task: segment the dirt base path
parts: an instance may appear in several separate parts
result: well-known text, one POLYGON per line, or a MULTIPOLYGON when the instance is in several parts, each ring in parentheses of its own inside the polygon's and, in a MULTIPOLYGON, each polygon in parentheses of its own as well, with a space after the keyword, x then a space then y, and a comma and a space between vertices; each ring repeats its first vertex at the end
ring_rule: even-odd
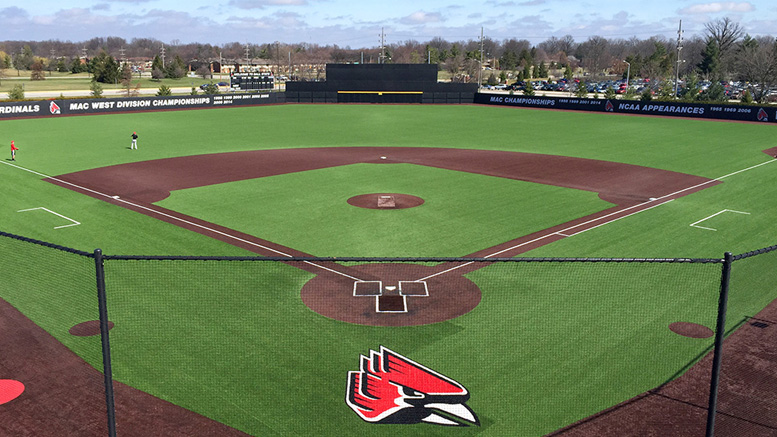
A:
MULTIPOLYGON (((349 147, 269 150, 181 157, 111 166, 62 175, 48 180, 53 183, 159 219, 266 256, 281 257, 311 257, 306 253, 154 205, 169 196, 171 191, 236 181, 360 163, 387 165, 405 163, 589 191, 617 206, 465 255, 474 258, 513 257, 535 248, 576 234, 720 183, 706 178, 658 169, 604 161, 549 155, 497 151, 438 148, 386 147, 349 147)), ((301 291, 303 300, 314 311, 337 320, 382 326, 406 326, 437 322, 460 316, 471 310, 480 300, 480 290, 466 286, 462 276, 487 265, 487 263, 442 264, 421 270, 399 265, 390 269, 367 271, 334 263, 307 262, 291 264, 319 276, 301 291), (353 282, 381 281, 381 285, 399 288, 398 282, 424 282, 429 291, 426 299, 398 297, 380 299, 375 303, 358 296, 353 282), (461 300, 440 300, 439 290, 449 290, 451 281, 463 285, 461 300), (389 301, 404 308, 404 315, 383 308, 390 308, 389 301), (441 310, 438 305, 455 307, 441 310)), ((378 194, 364 194, 371 199, 378 194)), ((424 199, 416 199, 419 206, 424 199)))
MULTIPOLYGON (((25 384, 24 392, 17 398, 0 405, 0 435, 20 437, 24 436, 47 437, 77 436, 82 437, 105 437, 108 432, 103 375, 5 301, 0 300, 0 379, 12 379, 25 384)), ((114 382, 118 436, 244 436, 248 435, 225 425, 120 383, 114 382)))
MULTIPOLYGON (((777 299, 754 317, 741 321, 739 328, 724 341, 715 430, 715 436, 777 437, 777 311, 777 299)), ((680 377, 666 384, 551 434, 551 436, 576 437, 591 436, 625 436, 700 437, 705 435, 713 353, 709 352, 704 358, 680 377)))

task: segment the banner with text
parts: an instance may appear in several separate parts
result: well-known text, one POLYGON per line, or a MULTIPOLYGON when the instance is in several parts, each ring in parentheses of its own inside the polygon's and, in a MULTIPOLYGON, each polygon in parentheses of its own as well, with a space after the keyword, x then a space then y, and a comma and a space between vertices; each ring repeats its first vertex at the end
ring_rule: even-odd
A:
POLYGON ((211 108, 216 107, 271 104, 284 102, 283 93, 266 93, 260 93, 170 96, 86 99, 56 99, 41 101, 7 102, 0 102, 0 119, 23 117, 32 117, 91 114, 179 109, 211 108))
POLYGON ((764 122, 777 122, 777 108, 766 105, 762 107, 733 105, 694 103, 624 100, 596 99, 569 97, 544 97, 479 93, 475 97, 475 103, 481 104, 553 109, 649 115, 685 117, 704 119, 713 119, 764 122))

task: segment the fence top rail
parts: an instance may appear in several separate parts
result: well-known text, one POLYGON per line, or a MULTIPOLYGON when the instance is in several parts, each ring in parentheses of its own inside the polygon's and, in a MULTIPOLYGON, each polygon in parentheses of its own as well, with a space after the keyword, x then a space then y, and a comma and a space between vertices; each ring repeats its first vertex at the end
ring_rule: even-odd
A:
POLYGON ((737 255, 733 256, 732 260, 735 261, 747 258, 754 256, 771 252, 777 250, 777 245, 773 245, 768 247, 752 251, 737 255))
POLYGON ((81 251, 76 249, 71 248, 46 242, 17 235, 0 231, 0 236, 14 239, 50 248, 82 256, 89 257, 94 257, 93 253, 81 251))
POLYGON ((281 262, 438 262, 492 263, 507 262, 566 262, 589 263, 603 262, 612 263, 723 263, 723 258, 600 258, 528 257, 493 257, 489 258, 457 257, 272 257, 250 256, 148 256, 104 255, 104 260, 162 260, 166 261, 187 260, 210 261, 258 261, 281 262))
MULTIPOLYGON (((251 261, 298 262, 412 262, 480 262, 484 263, 507 262, 558 262, 591 263, 603 262, 612 263, 707 263, 720 264, 724 263, 724 258, 616 258, 592 257, 492 257, 488 258, 464 257, 408 257, 404 258, 376 257, 272 257, 250 256, 157 256, 135 255, 103 255, 103 260, 190 260, 213 261, 251 261)), ((5 237, 91 258, 95 256, 93 252, 87 252, 76 249, 1 231, 0 237, 5 237)), ((733 256, 732 262, 770 252, 777 251, 777 245, 771 246, 733 256)))

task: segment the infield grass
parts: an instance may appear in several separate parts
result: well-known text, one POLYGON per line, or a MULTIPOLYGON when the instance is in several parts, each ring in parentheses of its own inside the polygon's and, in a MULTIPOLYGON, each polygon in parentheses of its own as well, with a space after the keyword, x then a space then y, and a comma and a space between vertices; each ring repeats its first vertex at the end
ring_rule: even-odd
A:
POLYGON ((608 208, 613 205, 598 198, 596 193, 481 175, 407 164, 357 164, 176 191, 158 205, 235 229, 317 256, 427 257, 462 256, 608 208), (402 193, 421 197, 426 203, 414 208, 391 210, 365 209, 347 204, 349 198, 366 193, 402 193))

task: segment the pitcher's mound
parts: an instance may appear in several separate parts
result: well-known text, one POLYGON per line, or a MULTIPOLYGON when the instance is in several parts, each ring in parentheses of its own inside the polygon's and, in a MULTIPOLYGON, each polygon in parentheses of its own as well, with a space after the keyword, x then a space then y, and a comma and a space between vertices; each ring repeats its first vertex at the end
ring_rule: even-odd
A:
POLYGON ((352 197, 347 200, 348 204, 358 207, 372 209, 402 209, 416 207, 422 205, 425 201, 421 198, 413 195, 393 193, 371 193, 352 197))

